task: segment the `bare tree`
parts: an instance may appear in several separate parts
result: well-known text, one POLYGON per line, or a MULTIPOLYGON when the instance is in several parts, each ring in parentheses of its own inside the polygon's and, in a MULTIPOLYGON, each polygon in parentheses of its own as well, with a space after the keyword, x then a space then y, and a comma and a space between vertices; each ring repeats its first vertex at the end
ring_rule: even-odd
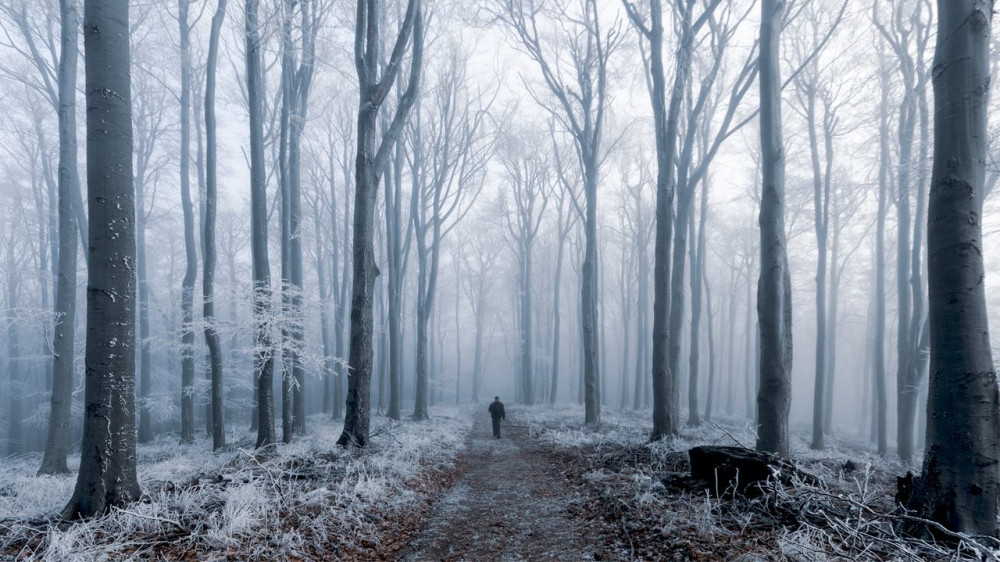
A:
POLYGON ((902 98, 899 103, 897 119, 898 160, 896 166, 897 191, 895 201, 898 225, 896 250, 897 280, 897 451, 902 462, 909 463, 912 459, 913 439, 921 374, 921 336, 925 322, 924 291, 920 261, 923 233, 926 191, 925 174, 917 173, 918 180, 913 182, 913 144, 920 113, 922 94, 930 77, 923 59, 923 53, 929 44, 931 36, 930 13, 930 0, 890 2, 891 16, 887 25, 882 22, 879 4, 873 4, 872 18, 874 25, 896 59, 902 84, 902 98), (911 218, 911 194, 913 183, 917 183, 916 216, 911 218))
POLYGON ((390 57, 380 76, 377 72, 381 43, 379 1, 375 0, 358 0, 354 53, 360 93, 358 119, 358 137, 355 170, 355 195, 350 360, 348 379, 347 410, 343 432, 338 440, 340 447, 353 443, 361 448, 368 443, 370 426, 370 398, 373 350, 373 315, 375 278, 378 274, 374 254, 374 215, 378 183, 386 161, 416 99, 420 80, 423 50, 423 17, 420 0, 409 0, 390 57), (395 83, 411 34, 413 39, 409 79, 389 126, 378 144, 375 139, 380 107, 395 83))
POLYGON ((502 193, 499 202, 501 220, 505 228, 506 238, 514 253, 517 266, 517 291, 520 340, 520 359, 517 388, 521 401, 529 406, 535 403, 532 349, 537 345, 532 332, 533 322, 532 295, 533 253, 550 193, 549 163, 545 157, 540 140, 525 131, 515 134, 505 135, 500 156, 508 189, 502 193))
POLYGON ((603 152, 602 148, 608 101, 608 59, 620 44, 623 36, 620 25, 617 21, 607 28, 602 27, 596 0, 582 0, 576 11, 563 4, 552 10, 535 0, 502 0, 499 17, 514 34, 527 53, 538 66, 545 85, 554 101, 544 100, 539 93, 532 91, 533 96, 573 138, 583 179, 585 204, 583 209, 585 241, 584 258, 581 267, 581 326, 583 337, 583 373, 585 384, 585 423, 594 425, 600 421, 600 364, 598 334, 597 189, 603 152), (553 45, 543 38, 539 18, 561 22, 560 43, 553 45))
POLYGON ((815 56, 816 46, 821 40, 822 12, 816 10, 817 5, 813 3, 806 9, 813 8, 801 38, 795 42, 795 51, 800 58, 809 60, 794 78, 795 94, 793 108, 805 121, 807 133, 813 184, 813 219, 817 248, 816 293, 816 340, 812 448, 824 449, 827 383, 829 356, 835 351, 826 347, 829 342, 828 299, 827 289, 829 261, 831 208, 834 159, 834 139, 842 127, 839 112, 844 102, 838 102, 836 87, 826 74, 830 71, 829 64, 820 65, 819 57, 815 56))
POLYGON ((417 320, 416 377, 414 419, 428 419, 428 323, 434 310, 442 241, 467 214, 481 191, 485 181, 485 167, 492 153, 494 142, 489 126, 491 99, 468 91, 464 85, 467 61, 456 47, 435 85, 432 107, 425 117, 422 103, 418 102, 408 136, 409 149, 407 153, 413 181, 410 212, 417 252, 417 320))
MULTIPOLYGON (((62 34, 53 33, 51 27, 61 19, 61 4, 60 3, 60 19, 52 12, 50 3, 44 3, 41 9, 32 9, 30 4, 21 0, 5 0, 0 5, 0 24, 6 32, 9 40, 19 35, 24 45, 11 43, 14 50, 37 71, 33 76, 27 76, 7 61, 0 62, 0 74, 24 84, 47 100, 56 114, 60 113, 60 80, 64 74, 61 58, 62 34), (8 23, 13 25, 14 29, 7 31, 8 23), (60 45, 57 49, 56 42, 58 36, 60 45)), ((81 244, 86 250, 87 244, 87 227, 88 221, 82 198, 78 172, 74 172, 76 179, 73 185, 78 228, 81 244)), ((85 251, 84 256, 85 263, 89 257, 85 251)), ((68 57, 75 59, 79 57, 75 54, 68 57)))
MULTIPOLYGON (((675 0, 673 6, 681 25, 681 32, 676 53, 675 78, 668 103, 663 51, 664 34, 662 1, 649 0, 649 22, 631 2, 623 1, 633 25, 649 44, 649 87, 654 117, 655 136, 657 155, 656 204, 656 227, 654 247, 654 292, 652 346, 653 429, 650 434, 651 441, 677 434, 678 428, 678 416, 679 386, 670 369, 669 355, 671 336, 669 332, 671 267, 669 255, 673 237, 673 204, 676 186, 675 168, 677 153, 678 124, 682 102, 689 77, 694 39, 700 28, 704 25, 711 10, 707 8, 696 21, 693 15, 695 0, 675 0)), ((715 0, 711 8, 719 3, 715 0)))
POLYGON ((79 19, 75 0, 60 0, 60 55, 58 75, 59 118, 59 161, 58 194, 59 245, 55 310, 57 317, 53 335, 53 374, 51 404, 46 449, 38 474, 61 474, 69 472, 66 461, 70 440, 72 391, 74 374, 77 254, 76 234, 77 229, 78 172, 76 126, 76 94, 79 30, 79 19))
POLYGON ((194 440, 194 348, 193 312, 194 290, 197 274, 197 256, 193 208, 191 198, 190 164, 191 116, 191 50, 190 45, 191 25, 189 21, 190 0, 178 0, 179 43, 181 60, 180 107, 180 153, 179 160, 181 203, 184 220, 185 254, 186 263, 181 292, 181 442, 190 443, 194 440))
POLYGON ((204 265, 203 278, 203 302, 204 332, 209 354, 211 374, 211 401, 213 449, 218 451, 225 447, 225 434, 223 402, 223 366, 221 344, 215 324, 214 313, 215 306, 214 283, 216 260, 216 246, 215 237, 217 206, 217 150, 215 107, 216 72, 221 27, 225 16, 227 0, 219 0, 216 11, 212 19, 206 75, 205 102, 206 162, 206 188, 203 245, 204 265))
POLYGON ((74 494, 64 511, 66 518, 88 517, 137 500, 140 492, 136 474, 134 393, 135 387, 135 204, 132 173, 132 140, 129 41, 129 2, 125 0, 86 0, 84 10, 85 68, 87 107, 87 138, 88 210, 93 224, 100 226, 89 231, 90 265, 88 272, 88 290, 85 408, 80 468, 74 494))
POLYGON ((326 4, 318 0, 284 0, 282 10, 282 125, 279 162, 281 174, 282 194, 283 248, 287 250, 287 255, 283 254, 283 266, 287 265, 287 287, 282 291, 291 293, 287 300, 291 321, 288 328, 290 343, 283 348, 283 376, 285 380, 283 395, 291 400, 283 400, 283 421, 291 421, 291 427, 283 427, 283 438, 287 443, 294 433, 305 433, 305 374, 301 359, 304 343, 304 312, 302 308, 303 268, 301 193, 301 147, 308 114, 308 100, 314 74, 316 54, 316 38, 326 12, 326 4), (293 35, 293 19, 298 8, 297 43, 293 35))
POLYGON ((138 343, 140 350, 140 361, 138 385, 138 439, 141 444, 152 439, 151 419, 148 404, 152 383, 151 331, 150 320, 150 296, 146 244, 146 232, 155 204, 159 177, 171 160, 169 152, 161 150, 164 136, 171 124, 167 119, 167 101, 168 93, 158 82, 148 61, 133 57, 132 64, 138 69, 132 80, 132 109, 134 140, 134 183, 136 195, 136 241, 137 253, 136 262, 139 316, 138 343))
POLYGON ((500 254, 494 246, 494 236, 485 226, 483 222, 477 221, 465 239, 467 244, 467 251, 463 253, 464 268, 466 272, 462 280, 462 286, 475 320, 475 338, 473 362, 473 371, 471 384, 473 401, 478 403, 481 383, 484 373, 484 338, 486 334, 486 321, 490 314, 491 291, 497 279, 493 272, 500 254))
POLYGON ((784 0, 762 0, 761 5, 759 81, 761 105, 760 115, 762 170, 762 186, 759 222, 761 260, 757 304, 760 339, 760 376, 758 398, 758 429, 757 450, 788 456, 789 450, 788 419, 791 394, 792 337, 791 283, 786 256, 784 150, 782 135, 779 54, 780 36, 785 6, 784 0))
POLYGON ((937 44, 934 59, 934 156, 928 215, 928 253, 931 366, 926 449, 922 471, 909 507, 952 530, 992 537, 996 536, 1000 448, 1000 394, 990 348, 985 295, 981 222, 985 171, 990 70, 990 31, 993 3, 976 0, 938 2, 937 44))
POLYGON ((254 336, 254 372, 257 392, 257 448, 270 446, 276 442, 272 378, 273 374, 273 344, 270 325, 271 307, 270 269, 268 257, 266 176, 265 165, 263 123, 264 119, 261 60, 260 52, 262 47, 259 30, 259 0, 246 0, 245 12, 246 66, 247 95, 249 111, 250 135, 251 230, 252 236, 254 336))

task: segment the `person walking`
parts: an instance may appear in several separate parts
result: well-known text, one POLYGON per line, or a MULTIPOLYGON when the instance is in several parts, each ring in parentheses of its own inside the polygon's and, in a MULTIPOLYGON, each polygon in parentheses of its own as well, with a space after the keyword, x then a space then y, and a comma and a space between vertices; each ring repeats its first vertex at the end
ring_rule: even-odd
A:
POLYGON ((488 410, 492 418, 493 434, 495 438, 500 439, 500 424, 501 420, 505 419, 505 412, 503 403, 499 400, 499 396, 496 396, 494 402, 490 404, 488 410))

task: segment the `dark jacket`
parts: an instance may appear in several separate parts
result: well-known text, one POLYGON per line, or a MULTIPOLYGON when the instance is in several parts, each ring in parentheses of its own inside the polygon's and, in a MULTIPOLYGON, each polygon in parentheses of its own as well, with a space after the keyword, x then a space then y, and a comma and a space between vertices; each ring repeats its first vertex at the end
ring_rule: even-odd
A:
POLYGON ((488 410, 494 420, 505 419, 505 415, 504 406, 502 402, 498 401, 493 401, 490 405, 488 410))

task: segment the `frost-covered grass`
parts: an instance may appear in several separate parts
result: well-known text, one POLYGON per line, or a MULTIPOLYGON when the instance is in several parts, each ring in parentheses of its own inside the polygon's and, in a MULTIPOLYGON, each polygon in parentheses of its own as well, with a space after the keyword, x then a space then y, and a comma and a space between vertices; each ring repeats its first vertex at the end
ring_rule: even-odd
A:
POLYGON ((900 534, 900 523, 915 520, 894 502, 895 477, 913 468, 879 457, 871 445, 851 436, 828 436, 824 450, 810 450, 811 431, 807 424, 791 426, 791 456, 799 468, 817 477, 820 483, 798 481, 794 487, 777 486, 762 498, 719 497, 682 483, 689 469, 686 450, 699 445, 733 445, 753 448, 756 438, 754 427, 744 418, 718 417, 695 428, 683 427, 679 436, 650 444, 651 412, 603 408, 601 423, 593 427, 584 426, 584 409, 577 405, 509 407, 508 421, 527 427, 532 437, 569 455, 581 466, 580 480, 593 490, 596 503, 640 557, 713 558, 721 556, 731 559, 747 554, 752 559, 828 560, 851 559, 919 560, 931 558, 1000 560, 998 541, 955 536, 952 545, 927 542, 900 534), (854 467, 844 466, 849 459, 854 467))
MULTIPOLYGON (((652 410, 621 410, 606 407, 602 409, 601 423, 594 427, 584 426, 584 408, 576 404, 558 404, 554 406, 538 406, 532 407, 512 406, 509 410, 511 423, 526 425, 530 432, 541 441, 555 446, 570 448, 588 446, 614 445, 627 447, 648 446, 655 458, 667 453, 685 451, 698 445, 718 445, 754 447, 756 440, 756 431, 750 421, 742 417, 726 416, 714 416, 712 420, 695 427, 683 426, 678 437, 649 444, 648 439, 652 424, 652 410)), ((809 448, 811 437, 810 428, 805 425, 794 425, 790 428, 791 438, 791 455, 799 464, 810 465, 819 464, 832 459, 852 460, 860 466, 869 465, 888 472, 906 473, 906 469, 895 460, 879 458, 872 445, 851 436, 832 435, 826 437, 826 446, 822 451, 809 448)), ((686 413, 681 412, 680 420, 686 419, 686 413)))
POLYGON ((139 480, 144 489, 143 501, 86 522, 63 523, 56 519, 72 493, 76 476, 34 477, 40 458, 27 456, 0 462, 0 557, 19 554, 23 559, 76 560, 175 558, 184 552, 198 552, 198 559, 322 559, 375 555, 382 541, 378 525, 388 517, 401 515, 418 503, 422 482, 431 472, 449 468, 471 426, 472 416, 463 409, 436 408, 431 421, 394 423, 383 417, 373 418, 373 439, 364 451, 340 449, 335 443, 342 426, 319 416, 310 420, 310 433, 288 445, 279 445, 271 455, 255 455, 253 449, 239 449, 233 453, 213 454, 206 439, 183 447, 171 435, 139 447, 139 480))

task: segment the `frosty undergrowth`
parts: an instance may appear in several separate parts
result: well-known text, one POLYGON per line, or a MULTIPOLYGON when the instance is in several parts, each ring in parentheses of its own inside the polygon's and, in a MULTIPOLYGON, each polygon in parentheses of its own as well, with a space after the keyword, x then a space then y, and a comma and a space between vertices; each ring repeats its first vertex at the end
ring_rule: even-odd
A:
POLYGON ((914 468, 881 458, 869 444, 849 437, 830 436, 824 450, 809 449, 810 427, 803 425, 791 427, 791 456, 801 468, 820 479, 820 486, 801 481, 791 488, 778 487, 761 499, 715 497, 708 493, 698 496, 666 490, 664 475, 678 472, 678 463, 686 463, 686 450, 699 445, 735 445, 753 448, 757 436, 746 419, 724 417, 695 428, 683 427, 680 436, 650 444, 651 411, 604 409, 600 425, 585 427, 583 408, 574 404, 552 407, 510 408, 508 419, 526 426, 533 436, 557 449, 578 449, 594 468, 584 474, 584 480, 604 486, 618 479, 620 493, 602 496, 604 506, 610 501, 621 503, 614 511, 621 514, 620 526, 634 530, 650 525, 660 530, 655 534, 686 542, 691 537, 711 543, 730 539, 752 559, 761 554, 778 559, 813 561, 850 559, 917 560, 939 557, 956 560, 1000 559, 995 541, 962 536, 953 544, 935 543, 901 535, 896 529, 899 521, 913 515, 903 513, 894 501, 895 476, 914 468), (608 466, 617 457, 635 461, 625 470, 608 466), (774 540, 764 551, 760 536, 774 540), (844 468, 848 458, 855 468, 844 468))
MULTIPOLYGON (((165 436, 148 445, 139 445, 139 479, 145 491, 144 500, 100 518, 71 524, 59 523, 55 518, 71 496, 76 476, 34 476, 40 459, 34 454, 0 462, 0 556, 19 553, 26 559, 79 561, 150 557, 152 553, 198 551, 202 559, 311 558, 310 549, 350 550, 363 544, 368 548, 380 541, 375 525, 382 517, 408 508, 418 496, 412 485, 427 471, 449 468, 471 426, 472 415, 459 408, 436 408, 431 421, 395 423, 383 417, 373 418, 373 439, 363 452, 342 449, 334 445, 342 427, 321 416, 310 420, 310 434, 288 445, 280 445, 274 455, 266 459, 243 449, 227 454, 212 454, 207 439, 188 446, 176 445, 176 437, 165 436)), ((70 460, 71 471, 78 465, 78 458, 70 460)))

